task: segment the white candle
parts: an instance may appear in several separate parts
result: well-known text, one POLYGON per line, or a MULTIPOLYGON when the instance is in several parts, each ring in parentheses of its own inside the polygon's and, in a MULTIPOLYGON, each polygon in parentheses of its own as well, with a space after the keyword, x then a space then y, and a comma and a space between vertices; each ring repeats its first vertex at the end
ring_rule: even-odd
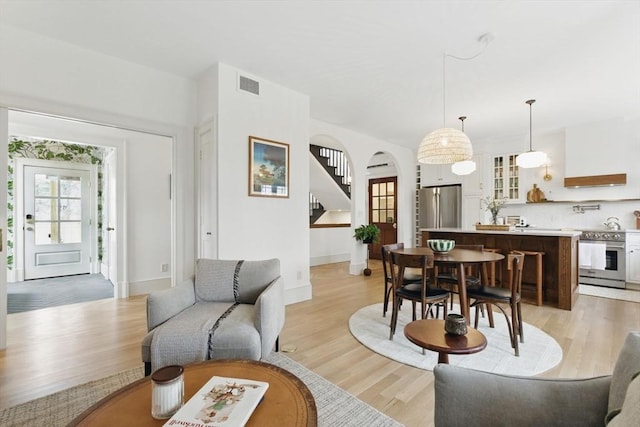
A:
POLYGON ((178 411, 183 404, 184 396, 183 366, 171 365, 159 369, 154 372, 151 377, 152 387, 152 417, 156 419, 168 419, 178 411))

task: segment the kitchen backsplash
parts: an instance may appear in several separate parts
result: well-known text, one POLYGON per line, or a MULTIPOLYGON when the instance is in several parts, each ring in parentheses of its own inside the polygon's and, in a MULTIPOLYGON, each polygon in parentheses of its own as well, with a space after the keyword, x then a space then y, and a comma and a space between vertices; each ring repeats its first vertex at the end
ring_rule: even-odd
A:
POLYGON ((553 229, 571 228, 579 230, 586 229, 605 229, 604 222, 610 217, 617 217, 622 229, 636 229, 636 218, 633 212, 640 209, 640 200, 638 201, 627 201, 613 202, 609 201, 591 202, 573 202, 535 203, 507 205, 500 211, 500 216, 517 215, 525 218, 530 227, 553 229), (582 213, 574 212, 574 205, 600 205, 600 210, 586 210, 582 213))

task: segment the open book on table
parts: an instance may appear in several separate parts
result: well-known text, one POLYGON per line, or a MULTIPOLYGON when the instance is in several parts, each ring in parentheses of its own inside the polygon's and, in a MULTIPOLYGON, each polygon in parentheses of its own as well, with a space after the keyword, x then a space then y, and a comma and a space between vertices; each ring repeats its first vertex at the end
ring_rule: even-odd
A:
POLYGON ((245 379, 214 376, 166 422, 164 426, 217 427, 235 427, 244 426, 257 406, 260 402, 269 386, 266 382, 245 379))

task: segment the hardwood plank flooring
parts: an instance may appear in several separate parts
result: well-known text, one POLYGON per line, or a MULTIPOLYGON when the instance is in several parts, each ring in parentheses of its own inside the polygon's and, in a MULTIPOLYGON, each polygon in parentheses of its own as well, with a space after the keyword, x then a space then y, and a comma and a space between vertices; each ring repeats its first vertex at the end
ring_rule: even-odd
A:
MULTIPOLYGON (((382 301, 383 287, 381 263, 371 259, 372 277, 348 275, 348 263, 331 264, 310 268, 314 299, 287 306, 285 327, 280 340, 281 346, 295 346, 296 351, 286 354, 295 360, 407 426, 431 426, 433 422, 433 373, 398 363, 372 352, 358 343, 348 330, 348 319, 358 308, 382 301)), ((146 298, 142 296, 121 300, 103 300, 8 315, 8 348, 0 353, 0 407, 5 408, 79 384, 141 365, 140 342, 146 331, 146 298)), ((561 364, 541 376, 546 377, 578 378, 609 374, 628 331, 640 330, 640 304, 581 295, 572 311, 524 304, 523 318, 554 337, 562 347, 564 354, 561 364)))

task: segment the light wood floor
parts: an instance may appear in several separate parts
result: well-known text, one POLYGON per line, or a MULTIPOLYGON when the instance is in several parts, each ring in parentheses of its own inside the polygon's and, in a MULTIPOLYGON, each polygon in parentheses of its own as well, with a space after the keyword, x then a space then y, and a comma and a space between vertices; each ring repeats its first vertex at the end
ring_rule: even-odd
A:
MULTIPOLYGON (((374 274, 369 277, 348 275, 348 263, 333 264, 311 268, 314 299, 288 306, 286 324, 280 340, 282 346, 295 346, 297 351, 287 354, 293 359, 409 427, 433 425, 433 373, 403 365, 372 352, 361 345, 352 337, 348 329, 348 318, 359 308, 382 300, 383 287, 381 267, 378 261, 369 261, 374 274)), ((0 408, 5 408, 79 384, 141 365, 140 342, 146 331, 145 297, 136 297, 125 300, 104 300, 8 315, 8 349, 0 352, 0 408)), ((562 364, 541 376, 574 378, 610 374, 623 340, 629 331, 640 330, 640 304, 587 296, 580 296, 573 311, 524 304, 523 319, 555 337, 564 351, 562 364)))

